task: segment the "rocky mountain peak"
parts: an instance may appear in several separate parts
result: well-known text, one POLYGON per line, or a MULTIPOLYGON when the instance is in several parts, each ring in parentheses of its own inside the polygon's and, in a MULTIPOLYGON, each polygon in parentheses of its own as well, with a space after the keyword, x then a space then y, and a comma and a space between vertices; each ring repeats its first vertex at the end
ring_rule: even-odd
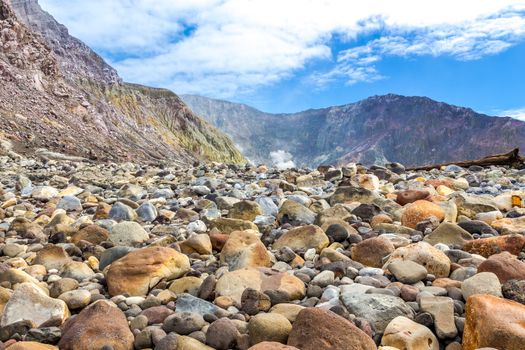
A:
POLYGON ((68 29, 63 25, 57 22, 50 14, 43 10, 37 0, 10 0, 12 7, 20 21, 29 28, 43 36, 56 55, 66 78, 84 78, 106 84, 115 84, 122 83, 122 80, 115 69, 105 62, 103 58, 97 54, 84 43, 70 35, 68 29))

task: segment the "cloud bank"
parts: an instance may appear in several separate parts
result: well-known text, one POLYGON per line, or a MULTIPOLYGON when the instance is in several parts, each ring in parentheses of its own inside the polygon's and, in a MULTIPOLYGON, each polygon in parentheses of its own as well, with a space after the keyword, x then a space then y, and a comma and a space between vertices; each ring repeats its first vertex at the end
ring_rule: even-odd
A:
POLYGON ((42 6, 70 28, 71 33, 85 41, 108 59, 126 80, 170 88, 180 93, 196 93, 225 98, 248 92, 293 76, 311 63, 322 62, 325 69, 311 73, 308 81, 318 87, 337 81, 343 81, 349 84, 379 80, 385 78, 376 64, 388 56, 407 57, 428 55, 435 56, 446 55, 458 60, 474 60, 501 52, 525 39, 525 0, 504 0, 492 1, 464 0, 460 1, 374 0, 363 2, 339 0, 105 0, 40 0, 42 6), (335 40, 343 46, 342 50, 334 47, 335 40), (359 38, 373 37, 364 43, 359 38))

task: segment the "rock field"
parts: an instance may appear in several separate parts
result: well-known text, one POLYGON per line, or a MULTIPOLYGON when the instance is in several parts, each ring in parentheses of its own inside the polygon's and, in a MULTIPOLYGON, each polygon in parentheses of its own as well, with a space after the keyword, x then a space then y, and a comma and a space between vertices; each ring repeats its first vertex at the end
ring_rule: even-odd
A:
POLYGON ((525 349, 525 170, 501 167, 471 167, 466 169, 451 165, 439 170, 412 172, 397 163, 366 168, 352 163, 340 168, 274 170, 263 166, 243 166, 214 163, 183 167, 179 165, 99 164, 79 161, 31 159, 12 155, 0 157, 0 349, 26 349, 117 350, 146 349, 169 350, 232 349, 273 350, 298 349, 469 350, 482 349, 521 350, 525 349))

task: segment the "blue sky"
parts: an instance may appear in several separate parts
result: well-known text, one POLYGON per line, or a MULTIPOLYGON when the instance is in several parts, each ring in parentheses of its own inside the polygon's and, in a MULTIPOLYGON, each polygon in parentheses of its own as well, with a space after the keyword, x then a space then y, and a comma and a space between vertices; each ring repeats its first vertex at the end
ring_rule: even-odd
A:
POLYGON ((189 93, 242 102, 268 112, 289 112, 348 103, 374 95, 389 93, 427 96, 440 101, 473 108, 477 111, 493 115, 511 115, 525 120, 525 0, 500 0, 496 1, 458 0, 369 0, 365 2, 341 0, 40 0, 42 7, 67 26, 72 34, 84 41, 118 69, 120 75, 127 81, 168 88, 177 93, 189 93))

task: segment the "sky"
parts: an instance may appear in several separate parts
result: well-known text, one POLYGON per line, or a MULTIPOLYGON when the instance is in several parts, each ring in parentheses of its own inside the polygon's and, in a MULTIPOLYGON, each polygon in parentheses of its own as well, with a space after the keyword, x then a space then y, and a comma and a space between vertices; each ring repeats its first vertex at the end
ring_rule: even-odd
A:
POLYGON ((477 111, 491 115, 508 115, 525 120, 525 0, 179 0, 39 0, 41 6, 69 28, 71 34, 84 41, 111 64, 126 81, 170 89, 179 94, 194 94, 244 103, 267 112, 292 112, 354 102, 369 96, 389 93, 424 96, 456 105, 470 107, 477 111))

